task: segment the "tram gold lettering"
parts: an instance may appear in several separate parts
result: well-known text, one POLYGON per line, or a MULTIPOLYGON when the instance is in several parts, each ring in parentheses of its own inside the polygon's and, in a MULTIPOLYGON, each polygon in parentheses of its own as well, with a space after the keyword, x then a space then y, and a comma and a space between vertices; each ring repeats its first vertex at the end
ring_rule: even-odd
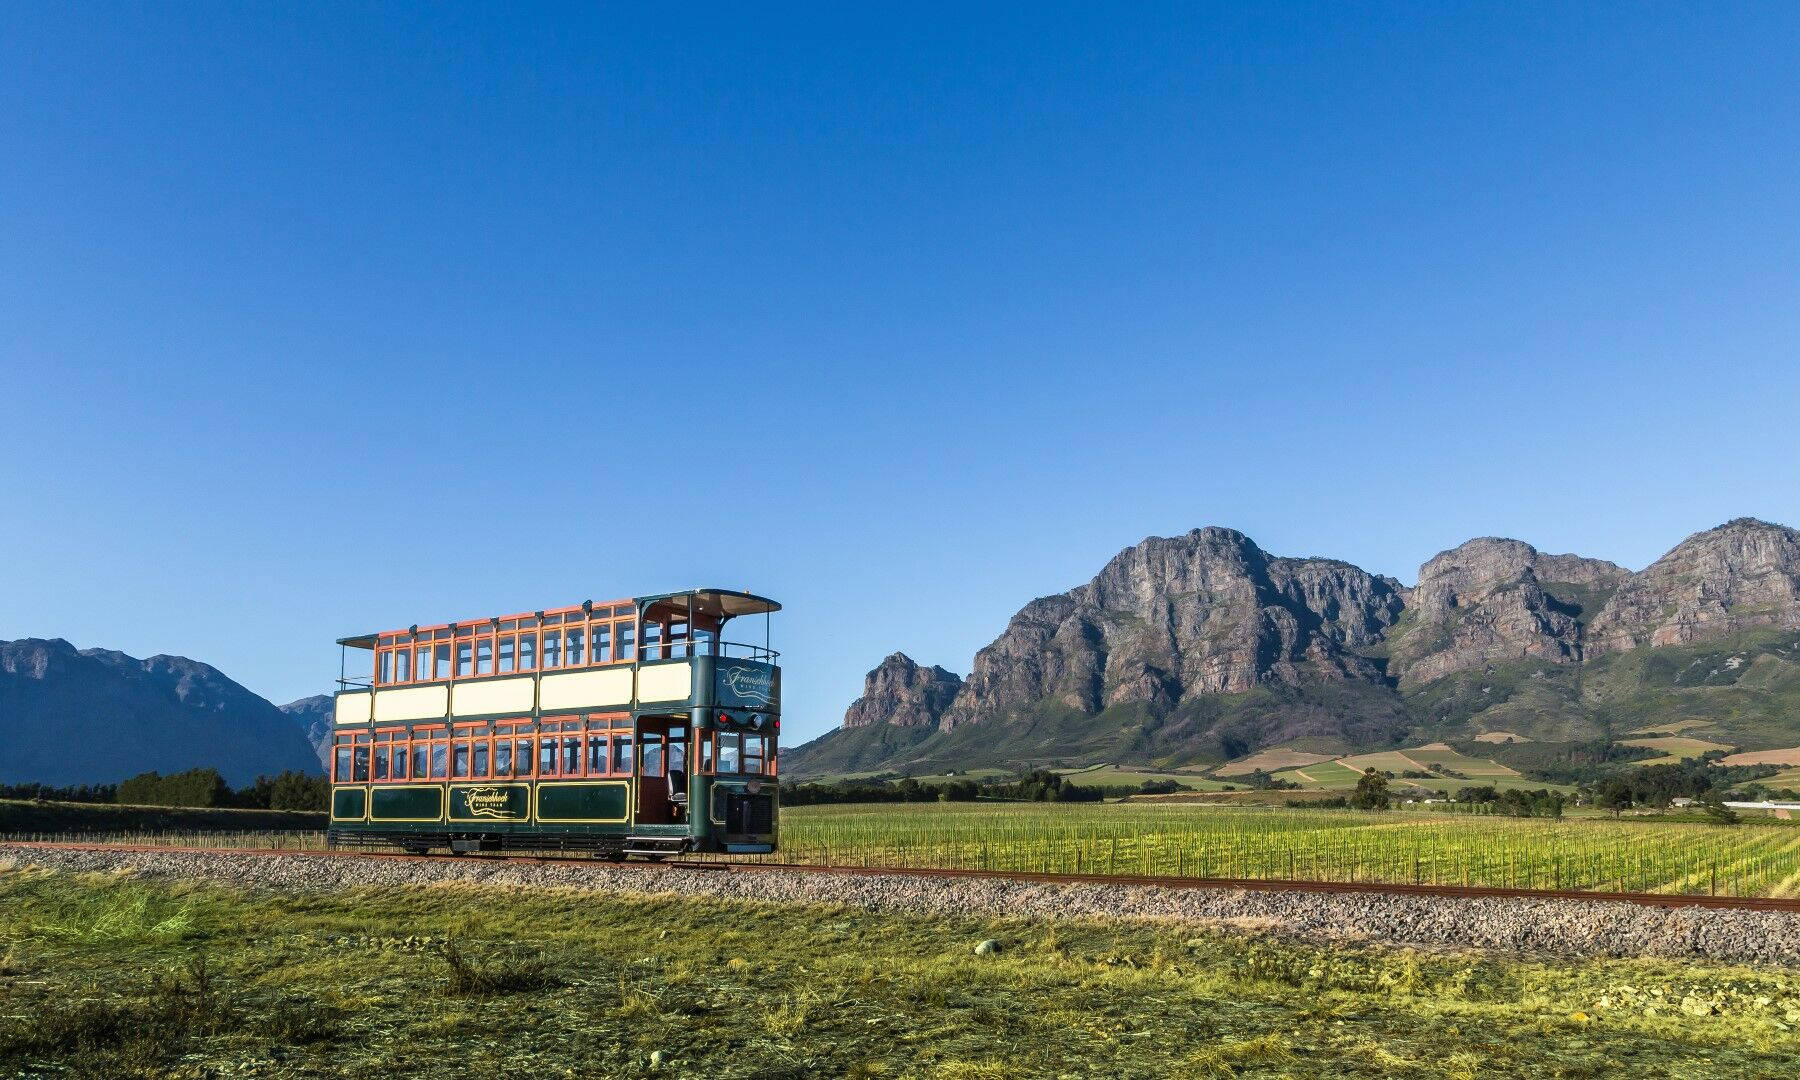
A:
POLYGON ((467 789, 464 796, 469 816, 488 818, 514 817, 508 790, 493 787, 467 789))

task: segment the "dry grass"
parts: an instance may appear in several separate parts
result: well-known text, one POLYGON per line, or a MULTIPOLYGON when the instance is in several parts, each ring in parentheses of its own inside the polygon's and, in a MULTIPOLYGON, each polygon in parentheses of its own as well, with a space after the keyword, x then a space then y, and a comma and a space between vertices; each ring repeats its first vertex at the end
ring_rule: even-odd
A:
POLYGON ((1170 924, 919 917, 832 908, 474 888, 268 894, 18 872, 0 873, 0 943, 29 951, 32 979, 0 979, 1 1075, 606 1076, 1104 1077, 1110 1080, 1175 1076, 1605 1076, 1627 1059, 1636 1078, 1781 1076, 1800 1051, 1800 988, 1789 975, 1664 961, 1597 961, 1575 965, 1347 946, 1312 946, 1170 924), (147 935, 101 943, 40 931, 86 914, 140 906, 188 910, 189 930, 178 942, 147 935), (445 993, 450 955, 500 978, 508 990, 477 999, 445 993), (999 954, 976 956, 970 944, 989 937, 1007 943, 999 954), (1703 1002, 1687 1012, 1654 1003, 1703 1002), (510 982, 524 969, 535 991, 510 982))

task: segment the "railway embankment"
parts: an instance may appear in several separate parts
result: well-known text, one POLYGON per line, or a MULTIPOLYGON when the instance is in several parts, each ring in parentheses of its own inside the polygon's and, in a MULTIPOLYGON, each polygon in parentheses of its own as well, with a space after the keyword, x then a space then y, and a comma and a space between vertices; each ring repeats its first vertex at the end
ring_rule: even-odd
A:
POLYGON ((880 912, 1034 918, 1173 921, 1224 930, 1326 942, 1367 942, 1432 949, 1471 949, 1572 957, 1685 957, 1732 963, 1800 967, 1800 913, 1541 898, 1468 898, 1381 893, 1170 888, 1132 884, 1052 883, 989 878, 938 878, 921 875, 799 872, 769 869, 743 874, 691 868, 466 858, 416 859, 164 849, 150 850, 33 847, 0 843, 0 865, 31 866, 65 872, 130 873, 148 878, 198 880, 245 888, 294 891, 459 886, 511 889, 568 889, 630 894, 685 894, 760 902, 840 905, 880 912))

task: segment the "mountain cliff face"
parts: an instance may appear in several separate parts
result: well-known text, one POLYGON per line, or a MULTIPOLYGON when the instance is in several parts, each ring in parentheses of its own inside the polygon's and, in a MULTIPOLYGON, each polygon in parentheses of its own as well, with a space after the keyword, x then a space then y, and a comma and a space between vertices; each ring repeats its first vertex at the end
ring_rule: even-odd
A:
POLYGON ((1583 646, 1583 614, 1591 615, 1592 597, 1609 595, 1630 573, 1613 563, 1573 555, 1545 556, 1528 544, 1511 539, 1480 538, 1435 556, 1420 569, 1418 582, 1409 595, 1404 623, 1391 636, 1389 672, 1404 686, 1415 686, 1498 660, 1538 659, 1561 663, 1581 661, 1583 646))
POLYGON ((940 667, 922 668, 903 653, 893 653, 866 676, 864 694, 847 709, 844 727, 855 727, 875 723, 885 723, 903 726, 936 726, 962 686, 962 678, 940 667))
POLYGON ((1686 644, 1751 628, 1800 629, 1800 534, 1791 528, 1742 517, 1714 529, 1690 536, 1665 556, 1624 583, 1593 622, 1591 646, 1596 653, 1621 652, 1636 648, 1686 644))
POLYGON ((313 695, 278 707, 280 711, 298 725, 310 745, 314 748, 323 769, 330 770, 330 751, 335 725, 335 711, 334 698, 329 695, 313 695))
POLYGON ((1026 605, 1001 637, 977 654, 971 676, 942 720, 944 729, 1001 718, 1026 705, 1047 699, 1089 714, 1129 702, 1165 709, 1202 694, 1242 693, 1260 685, 1338 680, 1381 681, 1381 665, 1358 651, 1376 644, 1403 609, 1403 591, 1398 583, 1335 560, 1273 558, 1235 530, 1206 527, 1176 538, 1151 538, 1119 554, 1088 585, 1026 605))
POLYGON ((235 785, 289 769, 318 772, 318 759, 296 724, 270 703, 205 664, 182 657, 156 656, 141 660, 107 649, 78 650, 61 639, 26 639, 0 643, 0 779, 65 784, 113 782, 147 770, 167 772, 211 764, 235 785))
MULTIPOLYGON (((1213 760, 1292 740, 1373 748, 1406 736, 1539 728, 1539 738, 1582 740, 1657 723, 1664 716, 1729 726, 1738 715, 1750 740, 1785 746, 1800 740, 1800 719, 1786 695, 1800 677, 1800 532, 1751 518, 1693 535, 1641 573, 1579 555, 1548 555, 1519 540, 1481 537, 1429 559, 1412 589, 1340 561, 1272 557, 1236 530, 1209 527, 1171 538, 1152 537, 1114 557, 1089 584, 1026 604, 997 639, 982 650, 931 738, 835 746, 832 753, 870 768, 886 752, 955 767, 1002 746, 1014 759, 1213 760), (1628 653, 1669 648, 1662 664, 1628 662, 1628 653), (1710 673, 1703 686, 1683 682, 1689 669, 1710 673)), ((908 660, 889 657, 845 720, 847 729, 931 723, 908 660)), ((803 767, 807 748, 793 748, 786 761, 803 767)), ((945 672, 930 682, 942 694, 954 678, 945 672)))

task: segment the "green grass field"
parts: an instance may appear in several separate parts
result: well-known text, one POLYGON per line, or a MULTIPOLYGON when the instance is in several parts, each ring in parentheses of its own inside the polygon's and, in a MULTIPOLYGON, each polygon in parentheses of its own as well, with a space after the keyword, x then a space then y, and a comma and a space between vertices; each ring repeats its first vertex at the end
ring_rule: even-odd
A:
POLYGON ((284 811, 225 808, 188 808, 22 800, 0 800, 0 834, 17 836, 38 833, 122 832, 126 831, 171 832, 202 830, 216 832, 267 832, 323 829, 327 823, 324 812, 284 811))
POLYGON ((1778 824, 1727 826, 1645 820, 1484 818, 1417 811, 1368 812, 1204 806, 1172 802, 1093 804, 968 803, 799 807, 783 809, 780 860, 844 865, 905 866, 1272 879, 1385 881, 1510 887, 1787 896, 1800 895, 1800 828, 1778 824))
POLYGON ((525 1077, 914 1078, 962 1080, 1013 1078, 1309 1077, 1380 1078, 1573 1077, 1726 1078, 1788 1075, 1800 1049, 1800 982, 1788 973, 1659 960, 1556 962, 1345 944, 1307 945, 1185 924, 925 917, 848 908, 459 886, 285 893, 0 869, 0 1074, 24 1077, 525 1077), (977 956, 974 943, 995 939, 999 952, 977 956))

